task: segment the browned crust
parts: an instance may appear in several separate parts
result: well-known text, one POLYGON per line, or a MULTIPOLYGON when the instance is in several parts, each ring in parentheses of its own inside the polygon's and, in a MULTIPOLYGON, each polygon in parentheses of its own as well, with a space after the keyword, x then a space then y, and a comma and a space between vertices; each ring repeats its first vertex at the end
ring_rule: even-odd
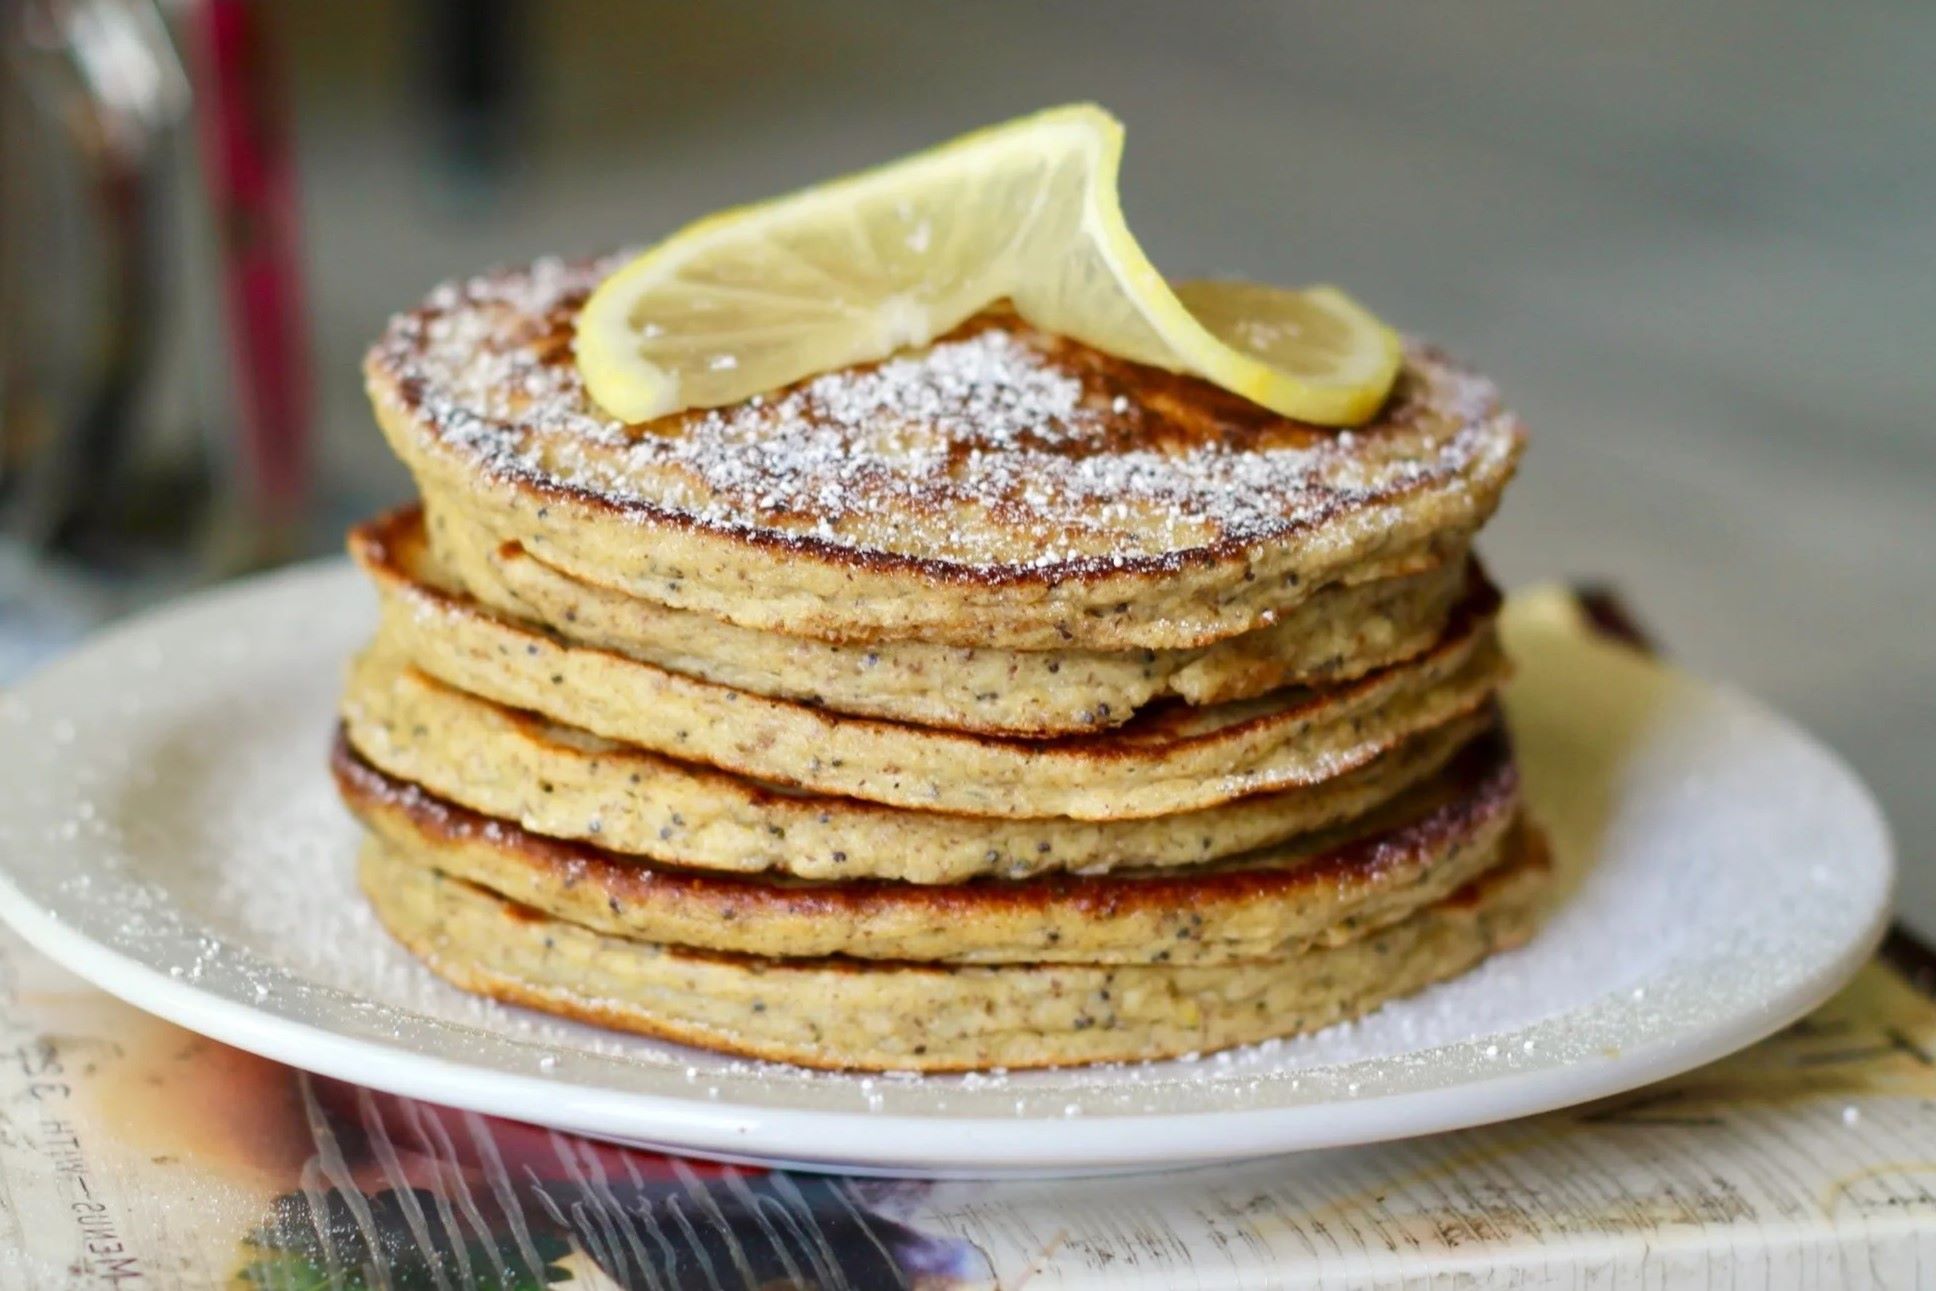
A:
MULTIPOLYGON (((751 1046, 722 1035, 719 1031, 538 988, 443 959, 428 939, 398 937, 433 972, 461 989, 495 1000, 657 1040, 813 1069, 837 1071, 884 1070, 879 1064, 842 1062, 808 1046, 767 1043, 751 1046)), ((1507 838, 1502 863, 1441 902, 1442 907, 1476 910, 1498 892, 1532 873, 1545 874, 1551 870, 1550 847, 1542 829, 1522 819, 1507 838)), ((771 972, 787 972, 789 967, 852 973, 886 972, 943 974, 963 970, 958 967, 832 958, 783 962, 721 952, 681 950, 679 956, 727 962, 771 972)), ((948 1062, 914 1056, 893 1068, 940 1075, 986 1070, 987 1064, 970 1061, 948 1062)), ((1010 1071, 1057 1069, 1095 1065, 1093 1059, 1009 1059, 1003 1068, 1010 1071)), ((1529 920, 1493 936, 1486 954, 1508 951, 1528 941, 1535 929, 1529 920)), ((547 921, 541 912, 520 909, 512 916, 547 921)), ((509 911, 510 903, 492 894, 509 911)))
POLYGON ((619 906, 644 899, 648 890, 730 920, 751 906, 773 915, 824 916, 888 903, 940 922, 1003 913, 1029 913, 1053 905, 1102 919, 1140 909, 1170 911, 1212 902, 1287 900, 1321 885, 1356 886, 1449 848, 1518 808, 1519 776, 1504 732, 1496 727, 1469 745, 1429 785, 1429 806, 1409 819, 1330 846, 1288 865, 1246 867, 1242 857, 1197 870, 1119 871, 1099 875, 1053 874, 1020 880, 976 880, 954 885, 915 884, 870 878, 829 882, 700 871, 614 853, 587 843, 550 838, 464 808, 381 771, 360 756, 339 729, 331 752, 331 769, 345 802, 362 818, 387 807, 407 817, 413 829, 431 843, 482 844, 534 871, 540 885, 588 886, 619 906))

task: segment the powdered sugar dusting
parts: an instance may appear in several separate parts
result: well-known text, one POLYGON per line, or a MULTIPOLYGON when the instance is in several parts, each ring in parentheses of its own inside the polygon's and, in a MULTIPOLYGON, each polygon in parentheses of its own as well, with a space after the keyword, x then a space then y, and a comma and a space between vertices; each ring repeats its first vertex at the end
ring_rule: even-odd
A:
POLYGON ((1251 544, 1424 485, 1453 488, 1475 468, 1513 452, 1518 431, 1488 382, 1417 349, 1390 407, 1373 426, 1340 434, 1289 422, 1196 381, 1135 366, 1038 331, 997 310, 932 345, 874 365, 833 373, 743 404, 629 427, 608 418, 588 399, 572 358, 572 317, 612 261, 552 261, 439 287, 420 310, 397 317, 371 355, 374 372, 392 385, 437 446, 504 478, 594 492, 654 515, 727 530, 977 566, 1103 568, 1170 559, 1204 548, 1251 544))

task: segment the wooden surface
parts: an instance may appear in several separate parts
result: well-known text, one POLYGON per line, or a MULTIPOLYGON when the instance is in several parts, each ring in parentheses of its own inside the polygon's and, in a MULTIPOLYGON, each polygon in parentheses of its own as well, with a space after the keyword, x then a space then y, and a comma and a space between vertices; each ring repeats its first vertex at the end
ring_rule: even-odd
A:
POLYGON ((445 178, 408 108, 409 31, 374 7, 281 4, 293 53, 331 466, 340 516, 402 489, 363 410, 353 363, 384 317, 437 277, 494 261, 649 239, 706 210, 792 186, 1045 103, 1094 96, 1128 119, 1127 208, 1159 264, 1180 273, 1225 271, 1288 281, 1335 278, 1402 325, 1434 336, 1500 375, 1537 434, 1526 470, 1486 545, 1507 581, 1590 574, 1628 588, 1685 665, 1762 694, 1843 750, 1882 794, 1903 844, 1908 913, 1936 933, 1936 796, 1928 793, 1936 726, 1936 287, 1936 6, 1894 3, 1370 4, 977 3, 663 4, 533 6, 522 162, 495 188, 445 178))

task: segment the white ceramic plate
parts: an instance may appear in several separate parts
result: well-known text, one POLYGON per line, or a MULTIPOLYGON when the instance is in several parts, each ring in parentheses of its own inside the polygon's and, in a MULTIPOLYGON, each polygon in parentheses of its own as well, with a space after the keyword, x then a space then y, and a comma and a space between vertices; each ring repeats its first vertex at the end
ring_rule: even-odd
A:
POLYGON ((122 627, 0 698, 0 913, 41 950, 113 994, 184 1026, 278 1060, 397 1093, 678 1152, 863 1172, 991 1175, 1165 1167, 1372 1141, 1483 1123, 1613 1094, 1709 1061, 1761 1037, 1820 1002, 1869 954, 1885 921, 1893 869, 1885 825, 1858 781, 1823 747, 1756 704, 1581 635, 1558 597, 1525 599, 1509 615, 1509 642, 1522 668, 1510 700, 1533 802, 1560 855, 1563 897, 1531 945, 1346 1028, 1197 1061, 989 1077, 861 1078, 741 1061, 584 1027, 476 1000, 440 983, 385 938, 352 886, 355 828, 335 801, 323 765, 343 662, 373 626, 372 600, 350 569, 330 563, 249 582, 122 627))

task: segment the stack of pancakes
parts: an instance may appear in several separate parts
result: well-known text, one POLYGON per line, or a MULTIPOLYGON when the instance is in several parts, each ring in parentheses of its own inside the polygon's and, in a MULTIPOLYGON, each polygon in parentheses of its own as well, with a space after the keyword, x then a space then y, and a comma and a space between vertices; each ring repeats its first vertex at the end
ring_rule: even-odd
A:
POLYGON ((368 829, 361 881, 385 926, 444 977, 492 997, 713 1048, 831 1068, 952 1070, 1144 1059, 1211 1050, 1333 1024, 1460 971, 1527 934, 1547 868, 1496 713, 1506 666, 1493 632, 1498 598, 1467 550, 1513 472, 1523 435, 1488 383, 1423 347, 1411 350, 1391 402, 1372 424, 1343 433, 1288 421, 1202 382, 1120 360, 992 310, 932 345, 727 408, 621 426, 587 400, 571 358, 572 316, 610 263, 545 262, 444 287, 388 327, 365 369, 380 425, 419 483, 421 504, 359 527, 350 548, 382 596, 381 630, 352 667, 333 764, 344 797, 368 829))

